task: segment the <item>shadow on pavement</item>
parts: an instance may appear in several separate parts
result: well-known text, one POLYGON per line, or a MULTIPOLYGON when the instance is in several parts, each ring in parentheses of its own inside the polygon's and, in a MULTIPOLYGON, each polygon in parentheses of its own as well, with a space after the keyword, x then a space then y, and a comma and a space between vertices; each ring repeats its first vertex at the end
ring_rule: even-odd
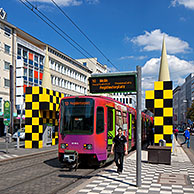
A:
POLYGON ((62 168, 62 166, 57 157, 56 158, 50 159, 43 162, 49 166, 56 168, 62 168))
POLYGON ((57 177, 66 178, 79 179, 89 179, 93 177, 92 175, 86 175, 88 176, 82 175, 75 175, 77 174, 73 175, 75 174, 68 175, 70 174, 66 175, 68 174, 62 174, 64 175, 60 175, 57 177))
POLYGON ((126 182, 125 181, 114 178, 102 175, 96 175, 97 177, 101 177, 115 181, 117 181, 117 182, 125 184, 131 186, 135 186, 137 185, 126 182))

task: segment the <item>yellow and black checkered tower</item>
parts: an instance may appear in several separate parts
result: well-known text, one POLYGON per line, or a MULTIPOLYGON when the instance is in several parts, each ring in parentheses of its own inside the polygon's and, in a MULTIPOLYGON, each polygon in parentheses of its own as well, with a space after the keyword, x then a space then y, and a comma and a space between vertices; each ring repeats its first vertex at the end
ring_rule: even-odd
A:
POLYGON ((146 108, 151 109, 153 110, 154 116, 154 129, 155 127, 154 141, 155 145, 159 145, 159 140, 162 139, 166 140, 166 146, 172 146, 172 141, 171 136, 173 132, 173 122, 172 124, 173 116, 173 107, 172 109, 173 103, 173 102, 172 81, 159 81, 154 83, 154 90, 150 91, 146 91, 146 108))
POLYGON ((62 93, 36 86, 34 87, 27 87, 26 89, 25 102, 25 148, 42 148, 43 146, 43 135, 44 127, 47 126, 53 126, 54 130, 52 134, 52 145, 55 145, 57 143, 58 135, 58 128, 57 113, 59 109, 59 105, 60 101, 64 96, 62 93))
POLYGON ((162 139, 166 140, 166 146, 172 147, 172 137, 171 139, 173 132, 173 96, 172 85, 172 81, 170 81, 170 78, 168 66, 166 51, 165 42, 163 38, 163 44, 161 60, 160 67, 159 77, 159 81, 155 82, 154 83, 154 90, 150 91, 146 91, 146 107, 154 113, 154 126, 155 130, 154 139, 155 146, 159 144, 159 140, 162 139))

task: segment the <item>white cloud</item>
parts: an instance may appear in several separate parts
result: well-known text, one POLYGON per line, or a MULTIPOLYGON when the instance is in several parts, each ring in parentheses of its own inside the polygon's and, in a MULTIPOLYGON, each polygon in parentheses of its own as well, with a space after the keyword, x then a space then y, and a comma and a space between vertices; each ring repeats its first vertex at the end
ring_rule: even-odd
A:
MULTIPOLYGON (((66 6, 64 7, 71 6, 78 6, 82 4, 82 1, 80 0, 55 0, 56 3, 60 6, 66 6)), ((47 3, 51 4, 53 2, 50 0, 29 0, 32 2, 47 3)))
POLYGON ((119 60, 123 60, 132 59, 135 57, 133 56, 123 56, 119 58, 119 60))
POLYGON ((177 4, 181 5, 186 6, 184 7, 190 9, 194 10, 194 0, 173 0, 172 2, 171 0, 171 4, 174 8, 177 4))
POLYGON ((148 57, 146 56, 136 56, 138 57, 134 56, 123 56, 118 59, 120 60, 125 60, 129 59, 142 60, 148 57))
MULTIPOLYGON (((169 55, 167 56, 168 60, 170 75, 170 77, 174 84, 174 87, 178 86, 176 85, 181 85, 184 83, 184 79, 191 73, 194 72, 194 62, 190 62, 183 60, 180 59, 175 56, 171 55, 169 55)), ((142 103, 143 101, 143 108, 145 108, 145 91, 148 90, 153 90, 154 88, 154 82, 157 81, 158 81, 159 70, 160 64, 160 58, 153 58, 148 61, 145 64, 142 68, 142 82, 143 98, 142 103)))
POLYGON ((156 29, 156 30, 150 32, 146 31, 145 30, 145 34, 141 35, 138 36, 131 39, 125 37, 125 40, 128 41, 130 40, 133 43, 139 46, 142 46, 144 51, 150 51, 161 50, 163 37, 165 34, 165 39, 167 50, 167 52, 173 54, 178 53, 182 53, 187 51, 190 50, 189 45, 187 42, 183 41, 176 37, 170 36, 168 34, 164 33, 162 33, 160 29, 156 29))
POLYGON ((185 22, 186 20, 186 18, 182 17, 180 17, 180 21, 185 22))
POLYGON ((89 4, 97 4, 101 1, 97 0, 87 0, 85 1, 89 4))
MULTIPOLYGON (((173 55, 168 55, 167 57, 169 66, 170 76, 171 80, 174 82, 175 86, 177 85, 181 85, 184 81, 185 77, 191 73, 194 72, 194 63, 183 60, 180 59, 173 55)), ((153 58, 146 62, 142 69, 143 81, 143 88, 144 90, 153 89, 154 87, 154 81, 158 81, 159 70, 160 64, 160 58, 153 58)))

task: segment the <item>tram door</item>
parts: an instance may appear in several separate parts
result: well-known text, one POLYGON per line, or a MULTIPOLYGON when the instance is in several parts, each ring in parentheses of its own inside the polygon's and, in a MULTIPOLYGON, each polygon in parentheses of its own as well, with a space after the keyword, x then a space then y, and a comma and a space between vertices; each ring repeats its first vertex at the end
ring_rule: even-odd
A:
POLYGON ((113 144, 113 139, 115 136, 115 109, 111 107, 107 107, 107 150, 109 151, 111 150, 112 142, 113 144))
POLYGON ((131 149, 132 137, 132 114, 128 113, 128 125, 129 123, 128 130, 128 149, 131 149))

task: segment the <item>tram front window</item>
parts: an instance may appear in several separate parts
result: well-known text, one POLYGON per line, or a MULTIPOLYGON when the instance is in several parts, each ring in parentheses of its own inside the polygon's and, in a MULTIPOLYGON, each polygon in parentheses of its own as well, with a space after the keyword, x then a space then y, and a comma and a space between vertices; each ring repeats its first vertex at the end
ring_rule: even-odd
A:
POLYGON ((91 134, 93 133, 94 113, 94 101, 93 99, 85 98, 70 98, 68 99, 63 99, 61 102, 61 109, 60 128, 60 133, 63 134, 91 134))

